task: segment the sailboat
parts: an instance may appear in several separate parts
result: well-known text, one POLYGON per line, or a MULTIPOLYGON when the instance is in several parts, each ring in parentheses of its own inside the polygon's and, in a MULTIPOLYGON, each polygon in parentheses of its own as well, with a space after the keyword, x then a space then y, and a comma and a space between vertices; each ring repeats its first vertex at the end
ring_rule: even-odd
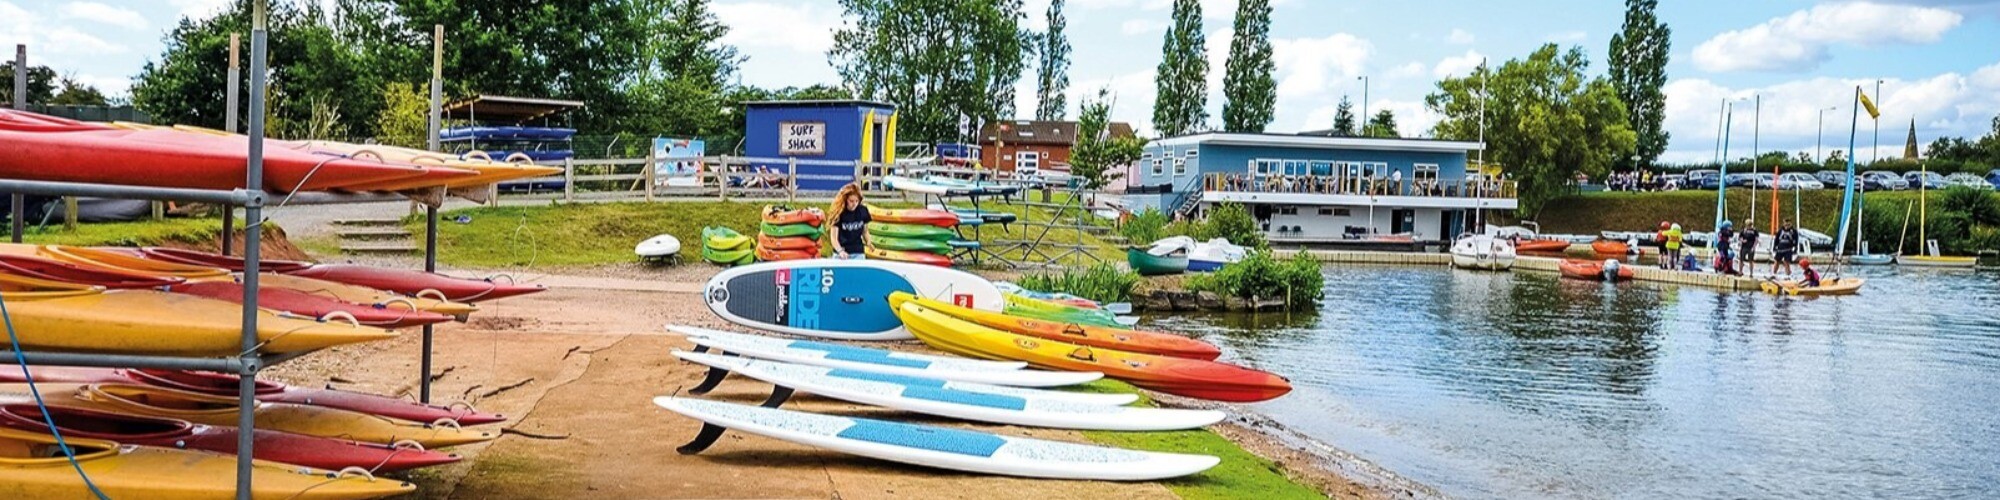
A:
MULTIPOLYGON (((1925 255, 1904 255, 1898 257, 1899 264, 1906 266, 1914 266, 1944 268, 1974 268, 1977 264, 1977 257, 1964 257, 1944 256, 1940 254, 1938 241, 1927 239, 1926 227, 1927 217, 1927 189, 1923 188, 1928 182, 1920 182, 1920 198, 1919 205, 1920 220, 1919 224, 1920 236, 1919 240, 1925 245, 1925 255)), ((1924 173, 1924 177, 1928 177, 1927 167, 1920 167, 1924 173)))
MULTIPOLYGON (((1865 235, 1865 184, 1857 184, 1858 196, 1861 201, 1856 211, 1856 221, 1857 239, 1859 243, 1858 254, 1847 257, 1847 263, 1851 265, 1870 266, 1888 265, 1895 263, 1895 255, 1887 254, 1870 254, 1865 235)), ((1859 182, 1859 179, 1850 179, 1850 182, 1859 182)))

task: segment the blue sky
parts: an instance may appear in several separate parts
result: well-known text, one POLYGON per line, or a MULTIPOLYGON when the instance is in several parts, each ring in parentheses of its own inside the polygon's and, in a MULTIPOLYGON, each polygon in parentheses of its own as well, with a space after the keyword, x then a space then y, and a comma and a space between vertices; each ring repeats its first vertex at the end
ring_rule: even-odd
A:
MULTIPOLYGON (((1819 108, 1839 107, 1825 115, 1827 149, 1844 149, 1852 86, 1883 79, 1883 150, 1897 155, 1912 118, 1923 142, 1942 135, 1981 135, 2000 108, 2000 0, 1947 0, 1860 2, 1674 0, 1661 3, 1659 16, 1674 29, 1667 124, 1674 135, 1667 161, 1698 161, 1713 157, 1721 100, 1763 95, 1763 117, 1753 124, 1750 101, 1739 104, 1731 138, 1732 153, 1747 154, 1755 127, 1763 149, 1808 150, 1814 147, 1819 108)), ((1608 40, 1622 22, 1623 2, 1568 0, 1525 2, 1272 0, 1280 98, 1272 131, 1286 132, 1329 127, 1334 106, 1344 94, 1360 101, 1362 75, 1369 76, 1369 110, 1395 109, 1405 135, 1421 135, 1435 119, 1420 103, 1440 76, 1464 73, 1485 56, 1494 62, 1522 56, 1546 41, 1584 47, 1601 73, 1608 40)), ((33 60, 122 95, 143 62, 159 56, 162 35, 182 16, 211 14, 225 0, 0 0, 0 44, 30 43, 33 60)), ((1115 117, 1149 129, 1153 74, 1168 17, 1169 0, 1068 0, 1069 32, 1074 46, 1071 99, 1104 87, 1116 93, 1115 117)), ((743 66, 743 82, 764 87, 838 82, 823 55, 842 19, 836 0, 716 0, 716 14, 735 29, 727 39, 751 59, 743 66)), ((1219 82, 1235 1, 1203 0, 1211 49, 1211 109, 1220 110, 1219 82)), ((1047 0, 1028 0, 1029 26, 1040 29, 1047 0)), ((1032 74, 1023 76, 1022 114, 1032 112, 1032 74)), ((1864 120, 1861 131, 1864 156, 1870 144, 1870 125, 1864 120)))

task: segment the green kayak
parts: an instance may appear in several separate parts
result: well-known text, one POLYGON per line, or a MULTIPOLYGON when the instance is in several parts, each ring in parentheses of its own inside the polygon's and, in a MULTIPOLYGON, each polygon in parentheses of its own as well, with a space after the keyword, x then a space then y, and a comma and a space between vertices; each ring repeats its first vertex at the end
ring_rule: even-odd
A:
POLYGON ((742 265, 752 263, 756 260, 752 248, 746 248, 731 250, 717 250, 704 246, 702 252, 703 259, 711 263, 726 266, 742 265))
POLYGON ((751 247, 751 239, 727 227, 712 226, 704 228, 702 232, 704 248, 720 250, 736 250, 741 249, 746 250, 751 247))
POLYGON ((776 225, 768 223, 760 223, 760 232, 764 235, 774 237, 797 237, 801 236, 816 239, 820 238, 823 233, 822 229, 804 223, 776 225))
POLYGON ((940 254, 946 254, 952 251, 952 246, 945 242, 934 240, 875 236, 870 241, 875 247, 887 250, 930 252, 940 254))
POLYGON ((950 229, 924 225, 884 223, 870 223, 867 230, 872 236, 879 237, 933 240, 942 242, 957 238, 957 233, 950 229))
POLYGON ((1135 247, 1127 248, 1128 264, 1133 270, 1143 276, 1155 276, 1181 274, 1186 272, 1189 262, 1188 258, 1184 252, 1175 255, 1163 256, 1151 255, 1146 249, 1135 247))
POLYGON ((1088 309, 1010 294, 1004 294, 1005 301, 1004 314, 1045 321, 1118 328, 1128 328, 1116 322, 1116 316, 1107 311, 1088 309))

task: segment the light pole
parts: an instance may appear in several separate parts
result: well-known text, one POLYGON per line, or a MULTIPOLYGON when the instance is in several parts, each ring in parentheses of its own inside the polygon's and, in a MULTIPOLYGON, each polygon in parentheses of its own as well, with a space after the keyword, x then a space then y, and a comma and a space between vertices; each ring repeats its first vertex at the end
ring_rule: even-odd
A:
MULTIPOLYGON (((1880 145, 1879 134, 1879 117, 1871 114, 1871 120, 1873 123, 1873 140, 1874 144, 1872 149, 1870 165, 1879 160, 1879 149, 1880 145)), ((1875 83, 1875 94, 1874 98, 1877 102, 1883 100, 1881 93, 1881 86, 1884 80, 1878 79, 1875 83)), ((1850 150, 1850 157, 1853 153, 1850 150)))
POLYGON ((1364 96, 1362 103, 1362 114, 1360 118, 1362 124, 1359 132, 1361 136, 1366 136, 1366 125, 1372 117, 1368 113, 1368 109, 1369 77, 1365 75, 1356 77, 1363 83, 1364 96))
POLYGON ((1823 136, 1824 112, 1827 111, 1836 110, 1838 106, 1832 106, 1818 110, 1818 122, 1816 136, 1816 142, 1814 158, 1814 163, 1824 164, 1824 157, 1822 156, 1823 136))

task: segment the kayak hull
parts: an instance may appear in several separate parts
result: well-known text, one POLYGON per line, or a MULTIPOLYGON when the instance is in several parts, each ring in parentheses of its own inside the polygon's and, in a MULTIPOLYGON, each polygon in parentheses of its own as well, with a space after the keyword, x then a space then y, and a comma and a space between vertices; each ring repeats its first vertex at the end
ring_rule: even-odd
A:
MULTIPOLYGON (((0 405, 0 426, 41 433, 50 431, 44 418, 52 418, 65 438, 103 439, 126 444, 202 451, 235 455, 241 431, 237 427, 200 425, 169 419, 128 415, 71 407, 51 406, 46 414, 37 405, 26 403, 0 405)), ((394 472, 455 462, 462 458, 454 454, 263 430, 252 432, 253 458, 329 470, 358 467, 379 472, 394 472)))
MULTIPOLYGON (((75 467, 60 451, 53 436, 14 429, 0 429, 0 447, 21 450, 36 458, 0 458, 0 496, 15 499, 60 499, 95 498, 95 494, 79 481, 77 468, 90 477, 93 485, 107 497, 158 500, 184 500, 233 498, 237 492, 237 458, 230 456, 197 451, 127 445, 105 440, 84 438, 64 439, 76 456, 75 467)), ((385 478, 370 478, 265 462, 253 463, 249 495, 254 498, 309 500, 342 500, 379 498, 415 492, 414 484, 385 478)))
MULTIPOLYGON (((468 407, 462 408, 427 404, 385 396, 332 389, 291 386, 260 378, 255 389, 257 401, 289 403, 341 409, 414 422, 435 422, 441 419, 450 419, 462 425, 481 425, 506 421, 507 417, 500 414, 479 412, 468 407)), ((31 371, 37 383, 84 384, 140 384, 220 396, 237 395, 239 379, 236 375, 212 372, 43 366, 35 366, 31 371)), ((23 383, 28 381, 18 373, 0 370, 0 383, 23 383)))
MULTIPOLYGON (((1006 332, 1094 347, 1130 352, 1200 360, 1214 360, 1222 354, 1219 348, 1206 342, 1174 334, 1044 321, 964 308, 936 300, 907 297, 904 301, 913 300, 918 304, 952 317, 1006 332)), ((891 303, 898 303, 898 297, 892 296, 891 303)))

